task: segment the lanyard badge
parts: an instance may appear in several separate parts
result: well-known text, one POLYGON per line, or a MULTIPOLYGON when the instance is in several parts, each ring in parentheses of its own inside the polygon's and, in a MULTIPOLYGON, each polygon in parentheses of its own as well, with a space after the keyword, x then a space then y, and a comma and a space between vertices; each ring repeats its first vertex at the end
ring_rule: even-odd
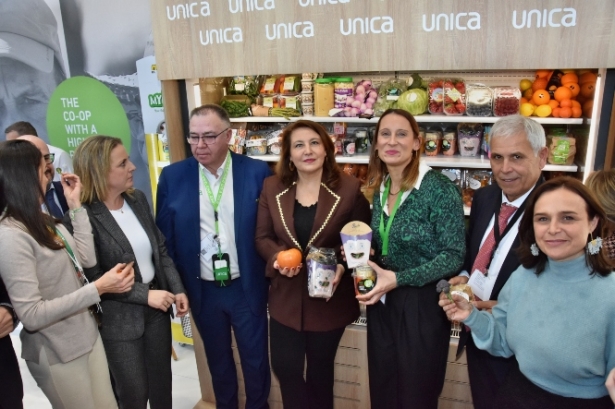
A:
POLYGON ((213 273, 215 282, 218 287, 225 287, 231 284, 230 265, 230 258, 228 253, 223 253, 221 249, 219 226, 219 214, 218 209, 221 201, 231 162, 230 151, 227 155, 226 163, 221 177, 220 184, 216 197, 214 198, 213 192, 208 180, 205 176, 203 169, 201 167, 201 178, 209 200, 214 210, 214 226, 215 234, 214 238, 216 243, 217 249, 216 253, 211 256, 213 273))

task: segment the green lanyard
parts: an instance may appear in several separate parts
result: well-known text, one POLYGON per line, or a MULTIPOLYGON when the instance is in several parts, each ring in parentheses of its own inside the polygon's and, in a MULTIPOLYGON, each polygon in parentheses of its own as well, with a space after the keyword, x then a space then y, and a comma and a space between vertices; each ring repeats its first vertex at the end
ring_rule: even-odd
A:
MULTIPOLYGON (((386 230, 384 224, 384 208, 385 204, 382 200, 382 209, 380 218, 379 233, 382 239, 382 249, 381 256, 388 256, 389 235, 392 223, 396 213, 400 205, 403 192, 400 191, 397 198, 387 223, 386 230)), ((390 191, 390 183, 391 185, 390 179, 386 181, 383 198, 387 199, 390 191)))
MULTIPOLYGON (((208 180, 202 168, 200 173, 201 175, 202 182, 205 187, 209 200, 212 205, 214 212, 214 219, 215 235, 217 239, 219 236, 219 221, 218 208, 221 201, 227 177, 231 162, 230 150, 227 155, 226 163, 223 172, 217 194, 216 198, 214 200, 213 192, 208 180)), ((218 253, 220 257, 221 255, 220 242, 218 238, 218 253)))

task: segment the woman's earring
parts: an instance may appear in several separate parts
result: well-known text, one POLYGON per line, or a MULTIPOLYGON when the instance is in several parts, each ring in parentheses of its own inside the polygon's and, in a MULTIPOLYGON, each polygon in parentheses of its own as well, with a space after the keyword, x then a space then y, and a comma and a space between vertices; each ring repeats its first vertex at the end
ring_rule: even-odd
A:
POLYGON ((531 254, 534 256, 539 256, 540 252, 538 247, 536 243, 533 243, 530 247, 531 254))
POLYGON ((293 162, 291 161, 289 161, 289 165, 288 166, 290 171, 293 172, 295 168, 293 162))
POLYGON ((595 240, 590 232, 591 241, 587 244, 587 249, 590 255, 598 255, 602 246, 602 238, 598 236, 595 240))

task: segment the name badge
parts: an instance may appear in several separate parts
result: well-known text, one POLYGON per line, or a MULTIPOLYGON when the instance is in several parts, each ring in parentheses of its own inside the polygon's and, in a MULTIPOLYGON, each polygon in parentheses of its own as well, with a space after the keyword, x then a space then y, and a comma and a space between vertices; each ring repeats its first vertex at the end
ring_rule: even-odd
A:
POLYGON ((216 253, 212 257, 212 264, 214 276, 215 281, 218 287, 225 287, 231 285, 230 264, 230 258, 227 252, 220 255, 216 253))
POLYGON ((493 287, 489 285, 490 278, 485 276, 484 273, 477 269, 471 275, 469 280, 467 284, 470 285, 475 296, 482 300, 489 300, 490 294, 490 289, 493 287))

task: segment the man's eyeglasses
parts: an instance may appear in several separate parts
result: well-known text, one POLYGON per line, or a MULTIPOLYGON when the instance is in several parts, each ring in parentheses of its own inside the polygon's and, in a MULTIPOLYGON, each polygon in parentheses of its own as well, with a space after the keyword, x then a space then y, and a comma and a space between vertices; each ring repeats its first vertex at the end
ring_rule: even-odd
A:
POLYGON ((50 154, 43 155, 44 160, 45 158, 46 163, 53 163, 55 158, 55 153, 48 153, 50 154))
POLYGON ((187 140, 189 144, 194 145, 198 145, 200 140, 201 141, 207 145, 211 145, 215 143, 217 139, 217 137, 225 132, 230 128, 227 128, 215 135, 203 135, 199 136, 198 134, 191 134, 187 136, 187 140))

